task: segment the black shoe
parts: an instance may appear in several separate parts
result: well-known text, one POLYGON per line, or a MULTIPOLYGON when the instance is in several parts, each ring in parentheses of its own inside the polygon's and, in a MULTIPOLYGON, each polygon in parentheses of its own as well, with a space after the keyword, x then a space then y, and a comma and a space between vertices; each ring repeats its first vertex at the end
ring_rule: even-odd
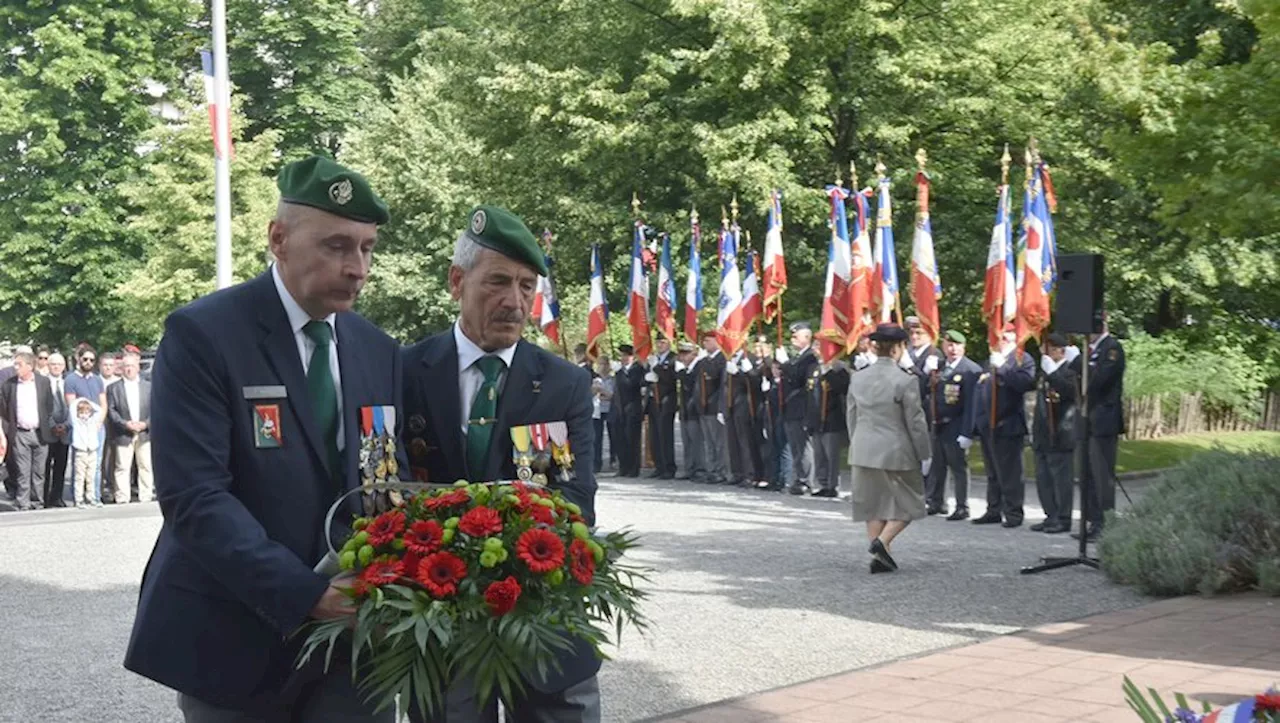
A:
POLYGON ((927 515, 931 516, 938 515, 946 515, 948 511, 945 505, 941 506, 928 506, 926 510, 927 515))
POLYGON ((893 569, 889 567, 877 559, 873 558, 870 564, 870 574, 889 573, 893 572, 893 569))
POLYGON ((657 472, 654 472, 644 475, 644 479, 661 479, 662 475, 657 472))
POLYGON ((1020 527, 1022 524, 1022 520, 1006 520, 1002 523, 1002 527, 1009 529, 1014 528, 1020 527))
POLYGON ((877 538, 870 543, 869 552, 873 555, 873 559, 877 560, 887 567, 892 571, 898 570, 898 566, 881 541, 877 538))
POLYGON ((800 496, 804 494, 805 485, 799 484, 794 484, 789 487, 788 491, 792 495, 800 496))
POLYGON ((1045 531, 1049 523, 1047 520, 1043 522, 1037 523, 1030 526, 1029 529, 1034 532, 1041 532, 1045 531))
POLYGON ((961 507, 958 508, 946 518, 949 521, 959 521, 968 519, 970 515, 968 508, 961 507))
POLYGON ((824 488, 812 492, 811 497, 828 498, 837 498, 839 493, 836 489, 830 488, 824 488))
MULTIPOLYGON (((1102 525, 1094 523, 1096 524, 1089 524, 1087 531, 1087 542, 1094 542, 1102 532, 1102 525)), ((1078 540, 1080 539, 1080 532, 1072 532, 1071 537, 1078 540)))
POLYGON ((1002 522, 1002 517, 998 514, 987 513, 980 517, 970 520, 972 524, 980 525, 993 524, 997 524, 1002 522))
POLYGON ((678 475, 674 478, 677 480, 688 480, 693 479, 688 475, 678 475))
POLYGON ((1047 534, 1058 534, 1066 532, 1070 529, 1069 524, 1058 521, 1053 521, 1044 523, 1043 532, 1047 534))

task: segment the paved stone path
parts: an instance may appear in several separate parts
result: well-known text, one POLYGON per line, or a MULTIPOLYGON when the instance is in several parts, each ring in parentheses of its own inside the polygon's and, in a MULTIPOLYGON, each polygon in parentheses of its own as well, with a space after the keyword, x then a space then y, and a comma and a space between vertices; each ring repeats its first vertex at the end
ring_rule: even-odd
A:
MULTIPOLYGON (((900 573, 869 576, 862 532, 848 520, 848 503, 689 483, 602 479, 597 508, 602 526, 635 528, 645 535, 637 560, 656 568, 646 609, 653 627, 645 638, 629 631, 602 673, 606 721, 635 721, 968 644, 1023 629, 1133 607, 1145 599, 1091 571, 1074 569, 1027 577, 1017 570, 1041 556, 1071 554, 1074 542, 1067 537, 926 519, 908 529, 894 547, 900 573)), ((138 582, 161 522, 156 505, 134 505, 124 508, 0 513, 0 622, 8 665, 0 676, 0 721, 175 721, 173 693, 123 670, 121 662, 133 618, 138 582)), ((1028 522, 1038 520, 1038 511, 1028 505, 1028 522)))

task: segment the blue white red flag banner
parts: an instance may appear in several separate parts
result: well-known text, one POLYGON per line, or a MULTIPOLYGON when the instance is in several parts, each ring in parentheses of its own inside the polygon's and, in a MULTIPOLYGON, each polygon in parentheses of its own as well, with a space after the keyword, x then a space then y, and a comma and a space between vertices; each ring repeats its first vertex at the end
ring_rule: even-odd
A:
POLYGON ((230 126, 229 109, 218 100, 216 90, 213 59, 212 53, 207 50, 200 50, 206 100, 211 126, 211 132, 215 153, 215 158, 228 158, 234 156, 234 150, 230 138, 230 126), (226 130, 225 138, 220 134, 218 120, 220 116, 225 116, 223 126, 226 130))
POLYGON ((877 209, 877 223, 875 245, 873 253, 875 266, 871 286, 872 317, 879 323, 886 323, 892 321, 899 289, 899 280, 896 262, 896 253, 892 228, 892 213, 890 193, 890 179, 882 176, 879 180, 879 195, 877 209))
POLYGON ((658 273, 658 287, 655 314, 655 325, 658 332, 669 341, 675 340, 676 328, 674 309, 675 290, 671 254, 671 243, 669 234, 663 233, 658 273))
POLYGON ((916 174, 917 192, 917 210, 912 250, 912 296, 916 315, 935 344, 940 334, 940 320, 938 302, 942 295, 942 288, 935 255, 929 207, 930 185, 927 174, 920 172, 916 174))
POLYGON ((850 325, 846 348, 846 353, 851 353, 861 336, 873 329, 876 323, 872 316, 872 279, 875 269, 875 261, 869 229, 869 200, 874 191, 868 188, 851 194, 855 209, 855 227, 851 244, 851 275, 849 287, 849 305, 850 325))
POLYGON ((749 331, 752 327, 763 315, 763 304, 758 282, 758 256, 754 250, 750 250, 747 255, 746 268, 746 274, 743 284, 743 291, 742 322, 744 331, 749 331))
POLYGON ((852 274, 852 251, 847 220, 845 201, 849 196, 849 191, 839 185, 826 186, 826 192, 830 201, 830 213, 829 218, 830 234, 821 319, 818 335, 820 356, 825 364, 845 351, 850 330, 850 303, 849 286, 852 274))
POLYGON ((775 190, 770 195, 770 204, 768 216, 768 228, 766 233, 762 279, 763 285, 763 314, 765 322, 773 322, 781 309, 781 298, 788 286, 784 250, 782 244, 782 228, 781 191, 775 190))
POLYGON ((1028 170, 1024 199, 1022 234, 1019 238, 1016 281, 1018 296, 1017 314, 1015 323, 1019 348, 1030 338, 1038 339, 1050 323, 1050 293, 1052 289, 1053 260, 1050 245, 1052 241, 1052 223, 1044 193, 1043 180, 1036 162, 1028 170))
POLYGON ((988 342, 991 348, 996 348, 1006 325, 1012 323, 1016 317, 1018 304, 1015 271, 1015 259, 1012 235, 1009 185, 1005 184, 998 188, 998 205, 990 243, 985 275, 983 311, 988 327, 988 342))
POLYGON ((652 344, 651 340, 652 336, 648 314, 649 302, 648 278, 645 272, 643 253, 643 236, 644 224, 638 220, 634 222, 633 243, 627 313, 632 333, 632 344, 637 358, 646 358, 650 353, 652 344))
POLYGON ((691 215, 689 272, 686 281, 685 297, 684 332, 686 339, 695 344, 700 343, 698 331, 698 315, 704 305, 701 276, 699 248, 701 235, 696 209, 691 215))
POLYGON ((604 283, 604 278, 598 244, 593 244, 592 248, 589 304, 586 341, 588 357, 593 361, 599 356, 601 342, 608 336, 608 309, 604 283))
POLYGON ((717 338, 721 348, 726 356, 731 356, 737 352, 746 341, 746 328, 743 322, 743 298, 740 272, 737 265, 738 231, 736 225, 722 234, 724 252, 722 261, 720 294, 718 307, 717 326, 717 338))

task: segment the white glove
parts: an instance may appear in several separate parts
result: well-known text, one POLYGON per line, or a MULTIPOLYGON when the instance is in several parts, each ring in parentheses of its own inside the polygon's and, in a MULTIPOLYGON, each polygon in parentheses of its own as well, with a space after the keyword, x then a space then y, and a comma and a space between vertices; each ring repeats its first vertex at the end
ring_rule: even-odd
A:
POLYGON ((863 369, 871 365, 873 361, 873 357, 868 353, 859 353, 854 358, 854 369, 859 370, 863 369))
POLYGON ((780 363, 785 364, 789 362, 789 356, 786 350, 781 347, 775 350, 774 359, 780 363))
POLYGON ((931 463, 932 461, 931 458, 922 461, 921 466, 921 472, 923 476, 927 476, 931 468, 931 463))
POLYGON ((658 361, 656 355, 650 355, 646 361, 647 366, 651 368, 657 365, 658 361))
POLYGON ((749 372, 753 367, 752 363, 748 359, 744 357, 739 363, 739 367, 742 372, 749 372))
POLYGON ((726 363, 726 370, 728 374, 732 375, 736 375, 739 371, 739 366, 737 362, 731 360, 726 363))
POLYGON ((674 368, 677 373, 684 372, 686 369, 685 365, 679 361, 675 361, 674 368))
POLYGON ((645 374, 644 378, 646 382, 651 383, 658 383, 658 377, 655 372, 650 371, 645 374))
POLYGON ((1080 356, 1080 349, 1074 345, 1066 346, 1065 352, 1064 363, 1070 364, 1077 358, 1080 356))
POLYGON ((924 366, 924 373, 931 373, 938 370, 938 357, 935 355, 931 355, 926 358, 924 366))
POLYGON ((909 371, 913 369, 914 365, 909 355, 904 352, 898 360, 898 365, 903 369, 909 371))
POLYGON ((722 425, 726 424, 725 423, 724 414, 722 413, 717 413, 716 418, 718 423, 722 425))
POLYGON ((1007 358, 1005 353, 1000 352, 995 352, 990 355, 989 361, 992 368, 1001 368, 1005 363, 1007 358))
POLYGON ((761 390, 764 392, 768 392, 772 388, 772 384, 766 379, 761 382, 761 390))
POLYGON ((967 451, 971 447, 973 443, 972 439, 966 436, 959 435, 956 440, 958 445, 963 451, 967 451))
POLYGON ((622 367, 621 363, 613 360, 610 364, 611 370, 615 373, 619 371, 622 367))
POLYGON ((1041 356, 1040 365, 1046 375, 1052 375, 1059 367, 1061 363, 1054 361, 1049 355, 1045 354, 1041 356))

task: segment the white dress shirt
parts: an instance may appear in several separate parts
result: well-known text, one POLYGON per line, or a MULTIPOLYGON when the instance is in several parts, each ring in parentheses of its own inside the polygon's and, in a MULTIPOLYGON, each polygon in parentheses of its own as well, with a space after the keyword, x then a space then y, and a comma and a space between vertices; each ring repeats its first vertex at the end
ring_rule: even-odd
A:
MULTIPOLYGON (((273 263, 272 270, 272 277, 290 324, 301 361, 304 377, 309 367, 310 361, 316 345, 303 331, 303 327, 312 320, 308 313, 295 301, 285 286, 276 267, 273 263)), ((335 314, 330 314, 322 320, 330 326, 331 340, 329 348, 329 363, 335 391, 338 410, 337 449, 341 452, 345 446, 342 390, 337 347, 338 341, 336 331, 335 314)))
POLYGON ((16 397, 16 423, 19 428, 27 430, 36 430, 39 426, 39 416, 37 390, 35 376, 30 380, 25 382, 20 380, 17 382, 16 397))
POLYGON ((128 417, 128 421, 140 421, 140 383, 138 379, 133 380, 123 379, 123 387, 125 394, 128 417))
POLYGON ((461 408, 461 427, 464 438, 468 430, 471 406, 475 395, 484 381, 484 374, 474 363, 484 356, 495 356, 505 362, 497 381, 498 391, 502 391, 516 348, 516 344, 491 352, 485 352, 467 337, 460 329, 460 322, 454 322, 453 333, 458 353, 459 385, 461 408))

